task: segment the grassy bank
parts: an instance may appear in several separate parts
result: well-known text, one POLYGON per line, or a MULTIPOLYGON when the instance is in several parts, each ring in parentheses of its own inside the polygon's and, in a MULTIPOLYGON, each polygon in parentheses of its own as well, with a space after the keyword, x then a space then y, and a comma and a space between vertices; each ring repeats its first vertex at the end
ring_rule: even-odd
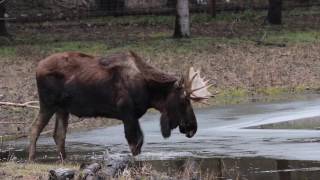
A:
MULTIPOLYGON (((128 167, 121 171, 114 177, 107 176, 107 174, 103 172, 104 166, 97 174, 97 176, 107 179, 124 179, 128 180, 139 179, 188 179, 191 177, 198 179, 215 179, 215 177, 212 173, 208 173, 202 175, 199 173, 199 169, 193 169, 196 168, 191 165, 193 164, 186 164, 178 171, 169 175, 167 172, 160 172, 154 169, 151 164, 143 163, 144 164, 128 167)), ((59 168, 74 170, 75 172, 75 180, 82 176, 79 164, 69 164, 71 163, 63 164, 51 164, 29 163, 23 163, 7 162, 5 163, 0 163, 0 179, 7 180, 21 180, 48 179, 50 170, 55 170, 59 168)))
POLYGON ((6 180, 13 179, 18 180, 22 179, 26 180, 30 179, 48 179, 49 172, 50 170, 54 170, 60 168, 65 168, 72 169, 76 170, 79 169, 79 165, 75 164, 63 164, 65 165, 57 164, 40 164, 36 163, 32 164, 28 163, 21 163, 8 162, 4 163, 0 163, 0 179, 6 180))
MULTIPOLYGON (((224 178, 228 177, 231 178, 239 178, 239 174, 240 172, 238 168, 235 164, 226 165, 224 164, 221 165, 220 170, 206 171, 202 169, 202 165, 195 161, 191 160, 187 160, 181 164, 177 167, 171 163, 175 168, 170 170, 170 167, 157 167, 157 165, 153 166, 152 163, 146 162, 137 162, 132 165, 128 165, 127 167, 122 170, 119 170, 114 177, 110 177, 108 173, 108 167, 101 166, 103 167, 97 172, 95 178, 98 179, 121 179, 125 180, 144 179, 163 179, 165 180, 170 179, 174 180, 191 179, 212 180, 224 178)), ((45 164, 39 163, 35 164, 25 163, 5 162, 7 163, 0 163, 0 178, 5 180, 10 179, 19 180, 48 179, 50 169, 51 170, 55 170, 59 168, 74 170, 75 172, 75 179, 80 179, 83 175, 83 171, 79 168, 83 165, 69 163, 65 164, 45 164)))

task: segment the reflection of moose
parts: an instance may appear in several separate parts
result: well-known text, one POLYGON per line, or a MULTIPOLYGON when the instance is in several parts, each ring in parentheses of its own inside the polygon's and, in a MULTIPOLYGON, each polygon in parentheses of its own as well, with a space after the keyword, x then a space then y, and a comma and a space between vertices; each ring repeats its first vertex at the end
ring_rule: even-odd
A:
POLYGON ((208 86, 206 82, 200 77, 199 73, 190 69, 188 77, 179 80, 173 76, 165 73, 147 64, 133 52, 127 53, 120 53, 105 57, 95 57, 79 53, 61 53, 52 55, 41 61, 38 66, 36 74, 37 84, 40 102, 40 111, 37 119, 33 124, 31 129, 29 153, 29 160, 35 160, 36 142, 41 132, 55 113, 56 117, 56 122, 53 136, 59 152, 64 159, 65 157, 65 141, 69 114, 73 114, 80 117, 95 117, 99 116, 119 119, 123 121, 124 125, 125 136, 127 140, 133 155, 139 154, 143 143, 143 135, 138 120, 149 108, 155 108, 161 112, 161 118, 160 122, 162 135, 166 138, 170 136, 171 130, 179 126, 180 132, 186 134, 187 137, 191 137, 197 132, 197 123, 190 100, 202 102, 212 95, 207 91, 208 86))

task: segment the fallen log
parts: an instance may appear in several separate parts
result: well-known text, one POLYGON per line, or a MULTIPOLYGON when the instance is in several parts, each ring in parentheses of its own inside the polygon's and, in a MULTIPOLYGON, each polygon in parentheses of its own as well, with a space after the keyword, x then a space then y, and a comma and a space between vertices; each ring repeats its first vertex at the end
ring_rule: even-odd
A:
POLYGON ((80 180, 85 180, 100 179, 98 178, 97 177, 97 172, 101 169, 101 165, 97 163, 92 163, 94 164, 85 165, 87 164, 82 164, 80 168, 81 170, 82 168, 82 172, 79 175, 77 179, 80 180))
POLYGON ((61 168, 54 170, 50 170, 49 173, 49 180, 69 180, 74 179, 75 175, 75 170, 63 168, 61 168))
POLYGON ((105 160, 105 167, 103 170, 106 175, 111 177, 115 177, 123 172, 125 168, 129 167, 131 163, 130 158, 131 160, 131 156, 117 157, 113 157, 108 155, 104 158, 105 160))
POLYGON ((108 155, 104 158, 105 162, 103 163, 95 163, 97 162, 90 164, 81 164, 79 171, 63 168, 59 168, 55 170, 50 170, 49 173, 49 180, 65 180, 69 179, 86 180, 91 180, 102 179, 100 180, 108 179, 117 178, 117 176, 121 174, 124 170, 132 164, 130 160, 131 160, 131 156, 126 156, 122 157, 116 156, 118 157, 112 157, 108 155), (79 174, 76 176, 74 175, 79 174))
POLYGON ((130 166, 130 156, 120 157, 115 157, 107 156, 109 157, 105 158, 105 163, 99 164, 100 163, 86 164, 82 164, 80 168, 81 172, 80 172, 78 177, 77 180, 83 180, 104 179, 108 179, 115 178, 124 171, 124 169, 130 166))
POLYGON ((2 151, 1 149, 0 152, 0 161, 7 161, 8 160, 10 156, 10 152, 6 150, 2 151))

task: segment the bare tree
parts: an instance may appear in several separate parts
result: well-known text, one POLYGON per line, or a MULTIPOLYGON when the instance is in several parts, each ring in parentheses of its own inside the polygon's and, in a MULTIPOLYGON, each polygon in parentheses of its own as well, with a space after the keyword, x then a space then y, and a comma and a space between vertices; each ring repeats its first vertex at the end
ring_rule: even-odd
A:
POLYGON ((282 22, 282 0, 269 0, 269 6, 267 19, 269 23, 274 24, 281 24, 282 22))
POLYGON ((8 36, 8 34, 5 23, 5 11, 6 13, 5 5, 4 1, 2 1, 0 0, 0 36, 8 36))
POLYGON ((174 36, 175 38, 179 38, 190 37, 190 28, 189 9, 189 1, 187 0, 177 0, 176 9, 176 14, 175 25, 174 36))

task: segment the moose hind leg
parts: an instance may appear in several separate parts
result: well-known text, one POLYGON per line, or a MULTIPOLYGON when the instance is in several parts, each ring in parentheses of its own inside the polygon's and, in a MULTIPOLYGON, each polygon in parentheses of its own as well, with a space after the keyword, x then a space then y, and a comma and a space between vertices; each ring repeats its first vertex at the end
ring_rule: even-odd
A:
POLYGON ((47 125, 54 112, 44 110, 40 108, 39 114, 38 114, 37 118, 32 124, 30 135, 29 155, 29 161, 34 161, 35 157, 36 149, 36 143, 40 134, 45 126, 47 125))
POLYGON ((131 151, 134 156, 135 156, 141 153, 141 148, 143 144, 143 134, 139 124, 138 120, 130 119, 132 120, 125 120, 124 123, 125 136, 127 140, 131 151))
POLYGON ((59 111, 55 113, 56 117, 56 120, 54 132, 53 137, 55 142, 57 146, 57 152, 58 152, 61 159, 62 160, 64 160, 66 158, 65 147, 65 142, 67 130, 68 125, 69 113, 67 112, 63 112, 59 111))

